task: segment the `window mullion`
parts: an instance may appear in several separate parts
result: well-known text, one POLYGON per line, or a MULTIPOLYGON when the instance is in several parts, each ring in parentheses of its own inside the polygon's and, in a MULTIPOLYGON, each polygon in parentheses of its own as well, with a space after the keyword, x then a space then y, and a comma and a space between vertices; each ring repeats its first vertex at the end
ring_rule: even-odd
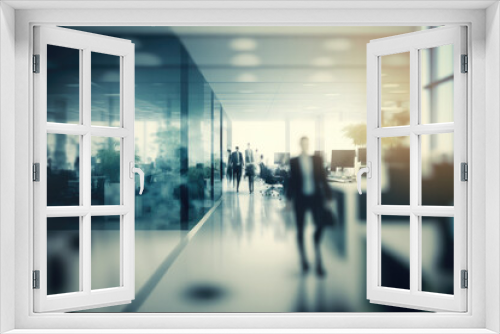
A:
MULTIPOLYGON (((415 207, 419 202, 420 187, 419 182, 419 178, 420 168, 419 163, 420 159, 419 154, 419 137, 414 131, 418 124, 419 106, 419 60, 418 49, 412 49, 410 52, 410 126, 411 130, 410 137, 410 208, 415 207)), ((420 253, 419 217, 411 210, 410 219, 410 290, 413 294, 418 291, 419 282, 420 260, 420 253)))
POLYGON ((82 137, 83 144, 82 157, 83 163, 81 172, 83 189, 83 204, 89 211, 82 219, 82 233, 81 252, 82 256, 81 267, 81 276, 84 293, 90 293, 91 289, 91 217, 90 213, 91 199, 91 135, 90 131, 91 121, 91 51, 87 48, 83 50, 81 95, 82 103, 81 109, 82 121, 82 125, 87 128, 87 132, 82 137))

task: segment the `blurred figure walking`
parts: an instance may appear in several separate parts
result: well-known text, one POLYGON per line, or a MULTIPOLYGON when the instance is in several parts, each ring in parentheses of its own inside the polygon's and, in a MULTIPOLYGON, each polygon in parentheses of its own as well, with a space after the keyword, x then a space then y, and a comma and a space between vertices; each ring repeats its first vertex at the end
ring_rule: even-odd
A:
POLYGON ((325 223, 325 211, 331 207, 332 191, 328 184, 321 156, 312 156, 308 154, 309 146, 309 139, 303 136, 300 140, 301 152, 299 156, 290 160, 290 178, 286 193, 288 201, 287 206, 293 205, 296 219, 297 231, 297 241, 301 261, 302 271, 307 272, 309 268, 304 246, 304 234, 305 214, 309 211, 312 213, 315 226, 314 239, 314 243, 316 259, 316 274, 321 277, 326 274, 322 263, 320 247, 321 237, 325 223))
POLYGON ((256 173, 256 168, 254 163, 249 163, 247 164, 246 165, 245 172, 245 176, 248 177, 249 187, 249 192, 251 195, 254 191, 254 181, 256 173))
MULTIPOLYGON (((239 152, 239 148, 237 145, 234 152, 231 155, 231 159, 230 159, 233 172, 233 177, 236 182, 236 189, 238 193, 239 191, 239 186, 242 174, 242 170, 244 165, 244 162, 243 157, 241 152, 239 152)), ((234 180, 233 182, 233 187, 234 185, 234 180)))
POLYGON ((255 170, 254 161, 254 155, 250 143, 247 143, 247 148, 245 151, 245 163, 246 165, 245 174, 248 178, 249 186, 249 190, 250 194, 253 193, 254 189, 254 180, 256 172, 255 170))

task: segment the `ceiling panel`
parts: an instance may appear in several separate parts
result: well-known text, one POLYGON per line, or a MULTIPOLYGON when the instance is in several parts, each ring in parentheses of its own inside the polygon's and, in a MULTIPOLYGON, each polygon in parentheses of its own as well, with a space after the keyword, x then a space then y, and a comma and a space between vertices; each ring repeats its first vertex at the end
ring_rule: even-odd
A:
MULTIPOLYGON (((420 30, 424 27, 173 27, 172 30, 178 35, 203 75, 214 91, 224 108, 233 119, 274 119, 324 114, 346 114, 351 113, 357 117, 364 114, 366 109, 366 45, 370 40, 420 30)), ((398 77, 400 70, 408 65, 397 63, 384 75, 390 75, 392 84, 400 82, 399 90, 408 89, 398 77)), ((394 101, 398 99, 397 94, 393 94, 394 101)))

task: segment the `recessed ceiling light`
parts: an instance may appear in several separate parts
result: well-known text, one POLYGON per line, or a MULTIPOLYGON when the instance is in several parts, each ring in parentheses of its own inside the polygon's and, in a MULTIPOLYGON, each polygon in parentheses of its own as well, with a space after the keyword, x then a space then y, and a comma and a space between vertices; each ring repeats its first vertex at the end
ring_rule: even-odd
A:
POLYGON ((256 49, 257 45, 257 43, 254 39, 248 38, 236 38, 231 40, 229 45, 231 49, 235 50, 236 51, 250 51, 256 49))

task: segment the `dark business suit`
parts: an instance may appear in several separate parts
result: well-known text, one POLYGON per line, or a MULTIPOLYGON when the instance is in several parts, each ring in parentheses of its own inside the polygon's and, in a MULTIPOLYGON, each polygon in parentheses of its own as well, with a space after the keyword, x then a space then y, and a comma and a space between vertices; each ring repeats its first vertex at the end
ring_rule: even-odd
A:
POLYGON ((304 241, 304 225, 305 215, 308 210, 312 212, 314 223, 316 227, 314 238, 316 252, 317 268, 318 274, 323 275, 324 273, 321 262, 321 257, 319 247, 324 225, 322 218, 322 213, 324 209, 325 201, 332 199, 332 191, 329 185, 326 177, 326 173, 323 167, 323 162, 321 156, 312 156, 312 167, 310 172, 313 174, 313 194, 304 194, 304 183, 303 174, 299 157, 294 158, 290 160, 290 178, 287 190, 287 198, 293 202, 296 219, 297 231, 297 240, 302 262, 303 269, 307 270, 308 266, 305 256, 304 241))
POLYGON ((238 192, 239 190, 239 186, 242 174, 242 170, 244 163, 242 152, 236 151, 231 154, 231 164, 233 171, 233 177, 236 181, 236 186, 238 192))
POLYGON ((254 168, 251 164, 255 163, 254 162, 253 150, 251 149, 246 149, 245 152, 245 162, 247 165, 246 176, 248 177, 249 187, 249 192, 253 194, 254 188, 254 177, 255 175, 254 168))

